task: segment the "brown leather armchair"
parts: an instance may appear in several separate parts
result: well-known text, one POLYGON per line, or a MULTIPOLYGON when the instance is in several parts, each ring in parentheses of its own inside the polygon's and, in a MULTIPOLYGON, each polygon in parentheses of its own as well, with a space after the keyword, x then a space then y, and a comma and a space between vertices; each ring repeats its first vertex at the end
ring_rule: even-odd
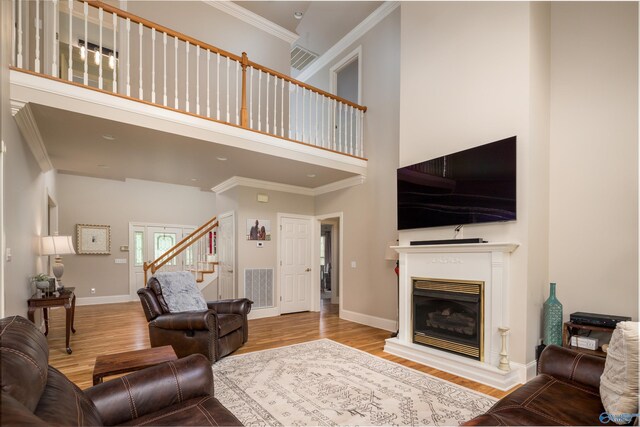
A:
POLYGON ((213 397, 213 376, 210 364, 204 356, 196 355, 158 365, 100 384, 83 391, 56 369, 48 365, 49 350, 46 338, 30 321, 19 316, 0 319, 0 342, 1 390, 0 421, 1 425, 49 426, 53 425, 92 426, 129 424, 142 425, 241 425, 238 419, 213 397))
POLYGON ((150 341, 152 347, 171 345, 179 358, 192 354, 199 353, 207 357, 212 363, 240 348, 248 339, 248 323, 247 316, 251 309, 252 302, 246 298, 211 302, 207 302, 208 310, 199 312, 170 313, 162 294, 161 286, 153 276, 149 281, 147 287, 137 290, 148 322, 150 341))
POLYGON ((550 344, 542 353, 538 365, 538 376, 497 402, 488 412, 468 421, 463 425, 483 425, 487 426, 510 425, 600 425, 599 417, 605 410, 602 404, 599 392, 600 377, 604 369, 605 359, 596 356, 588 355, 550 344))

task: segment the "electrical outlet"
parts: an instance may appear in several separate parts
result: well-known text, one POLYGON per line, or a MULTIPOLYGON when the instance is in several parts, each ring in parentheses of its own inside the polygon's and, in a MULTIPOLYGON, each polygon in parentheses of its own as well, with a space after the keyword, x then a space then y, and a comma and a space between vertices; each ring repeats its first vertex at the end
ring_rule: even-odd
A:
POLYGON ((96 289, 95 288, 91 288, 90 291, 91 294, 95 294, 96 293, 96 289))
POLYGON ((357 264, 356 265, 356 261, 351 261, 351 268, 356 268, 357 264))

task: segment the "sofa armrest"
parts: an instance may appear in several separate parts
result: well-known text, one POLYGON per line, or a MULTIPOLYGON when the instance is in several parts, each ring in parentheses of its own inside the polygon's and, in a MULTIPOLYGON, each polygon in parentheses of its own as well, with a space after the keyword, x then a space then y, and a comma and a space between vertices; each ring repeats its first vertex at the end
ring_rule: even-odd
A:
POLYGON ((232 299, 208 302, 207 303, 209 309, 212 309, 221 314, 241 314, 247 316, 251 310, 252 301, 246 298, 240 299, 232 299))
POLYGON ((93 401, 105 425, 117 425, 160 410, 196 397, 213 395, 213 376, 210 364, 206 357, 197 354, 173 361, 164 363, 138 371, 122 377, 97 385, 85 390, 86 396, 93 401))
POLYGON ((155 327, 170 330, 214 330, 217 318, 214 310, 206 310, 206 311, 171 313, 164 314, 157 317, 149 323, 149 327, 155 327))
POLYGON ((603 373, 605 362, 604 358, 577 352, 573 350, 553 345, 550 345, 545 348, 540 357, 538 365, 538 373, 546 374, 561 379, 572 381, 594 388, 599 388, 600 382, 600 377, 603 373))

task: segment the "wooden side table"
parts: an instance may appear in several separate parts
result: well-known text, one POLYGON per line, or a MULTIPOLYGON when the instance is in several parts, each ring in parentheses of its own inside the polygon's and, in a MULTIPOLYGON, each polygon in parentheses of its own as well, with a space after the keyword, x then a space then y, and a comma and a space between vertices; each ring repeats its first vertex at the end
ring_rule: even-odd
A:
POLYGON ((615 328, 585 325, 576 324, 571 322, 565 322, 563 326, 563 347, 572 349, 579 352, 605 358, 607 354, 601 350, 601 344, 598 349, 594 350, 576 347, 571 345, 571 337, 578 334, 578 330, 584 330, 601 332, 612 333, 615 328))
POLYGON ((116 375, 135 371, 156 365, 161 363, 178 359, 171 345, 146 349, 120 353, 104 355, 99 355, 96 359, 93 374, 93 386, 103 382, 104 377, 112 375, 116 375))
POLYGON ((75 287, 65 287, 63 290, 39 295, 36 291, 28 301, 28 317, 31 322, 35 323, 34 318, 34 313, 37 308, 42 308, 45 322, 45 336, 48 335, 49 327, 49 322, 48 309, 52 307, 63 306, 66 311, 66 350, 68 354, 72 353, 70 346, 70 332, 75 333, 74 324, 74 320, 76 297, 74 291, 75 287))

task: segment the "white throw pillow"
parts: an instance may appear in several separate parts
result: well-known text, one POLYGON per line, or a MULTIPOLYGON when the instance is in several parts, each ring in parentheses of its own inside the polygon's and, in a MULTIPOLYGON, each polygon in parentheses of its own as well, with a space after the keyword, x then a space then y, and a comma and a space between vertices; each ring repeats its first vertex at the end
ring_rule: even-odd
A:
MULTIPOLYGON (((639 358, 638 352, 639 340, 639 322, 620 322, 614 331, 607 352, 604 371, 601 377, 600 388, 601 399, 606 412, 613 415, 626 414, 634 414, 638 412, 638 400, 639 384, 638 368, 639 358)), ((623 420, 613 416, 611 420, 619 424, 626 424, 623 420)))

